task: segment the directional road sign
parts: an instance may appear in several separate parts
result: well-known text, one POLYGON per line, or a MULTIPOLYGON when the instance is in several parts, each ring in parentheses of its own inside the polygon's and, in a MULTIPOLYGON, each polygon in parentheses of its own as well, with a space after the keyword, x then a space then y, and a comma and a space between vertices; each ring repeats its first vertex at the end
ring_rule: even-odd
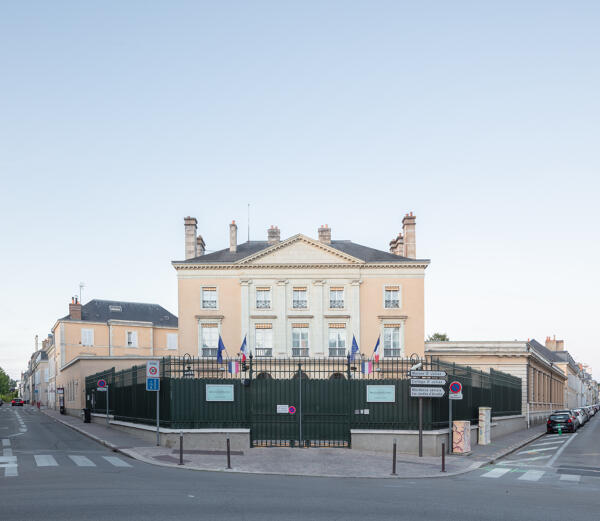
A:
POLYGON ((438 387, 410 387, 410 397, 427 398, 439 398, 444 396, 445 392, 444 388, 438 387))
POLYGON ((413 378, 409 381, 411 385, 437 385, 437 386, 446 384, 446 380, 444 379, 427 379, 413 378))
POLYGON ((146 381, 146 391, 159 391, 160 389, 160 379, 158 378, 147 378, 146 381))
POLYGON ((446 377, 447 375, 448 374, 444 371, 424 370, 411 370, 410 373, 410 377, 446 377))

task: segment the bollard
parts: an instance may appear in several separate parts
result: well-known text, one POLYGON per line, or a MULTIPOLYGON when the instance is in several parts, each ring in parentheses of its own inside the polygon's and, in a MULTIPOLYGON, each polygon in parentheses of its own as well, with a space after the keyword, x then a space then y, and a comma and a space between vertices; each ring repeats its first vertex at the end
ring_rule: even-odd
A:
POLYGON ((442 443, 442 468, 441 472, 446 472, 445 467, 445 443, 442 443))
POLYGON ((230 441, 229 434, 227 434, 226 446, 227 450, 227 469, 231 469, 231 462, 230 445, 230 441))
POLYGON ((396 459, 397 445, 397 441, 395 437, 393 440, 393 456, 392 471, 392 475, 396 475, 396 459))
POLYGON ((180 430, 180 434, 179 455, 179 465, 183 465, 183 430, 180 430))

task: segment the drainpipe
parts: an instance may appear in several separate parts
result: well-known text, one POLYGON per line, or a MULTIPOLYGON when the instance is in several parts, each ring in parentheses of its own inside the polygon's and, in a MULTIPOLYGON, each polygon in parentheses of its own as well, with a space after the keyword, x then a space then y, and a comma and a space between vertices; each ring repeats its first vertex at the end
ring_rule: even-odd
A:
POLYGON ((530 364, 530 357, 529 355, 530 351, 530 347, 528 343, 527 348, 528 355, 527 358, 527 382, 526 403, 527 425, 528 430, 530 427, 530 387, 531 383, 530 364))

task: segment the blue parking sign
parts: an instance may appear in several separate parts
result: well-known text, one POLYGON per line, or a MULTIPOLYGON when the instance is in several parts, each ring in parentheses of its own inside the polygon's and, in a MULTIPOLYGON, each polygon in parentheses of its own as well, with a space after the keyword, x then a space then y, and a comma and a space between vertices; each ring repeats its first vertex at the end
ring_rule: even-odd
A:
POLYGON ((148 377, 146 380, 146 391, 159 391, 160 389, 160 379, 158 378, 152 378, 148 377))

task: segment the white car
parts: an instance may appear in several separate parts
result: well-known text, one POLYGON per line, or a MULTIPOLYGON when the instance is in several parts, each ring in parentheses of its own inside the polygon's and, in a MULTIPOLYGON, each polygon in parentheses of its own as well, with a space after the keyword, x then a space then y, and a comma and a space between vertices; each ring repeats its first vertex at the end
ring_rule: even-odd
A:
POLYGON ((578 420, 580 424, 580 426, 583 426, 585 422, 585 417, 581 409, 575 409, 574 411, 578 420))

